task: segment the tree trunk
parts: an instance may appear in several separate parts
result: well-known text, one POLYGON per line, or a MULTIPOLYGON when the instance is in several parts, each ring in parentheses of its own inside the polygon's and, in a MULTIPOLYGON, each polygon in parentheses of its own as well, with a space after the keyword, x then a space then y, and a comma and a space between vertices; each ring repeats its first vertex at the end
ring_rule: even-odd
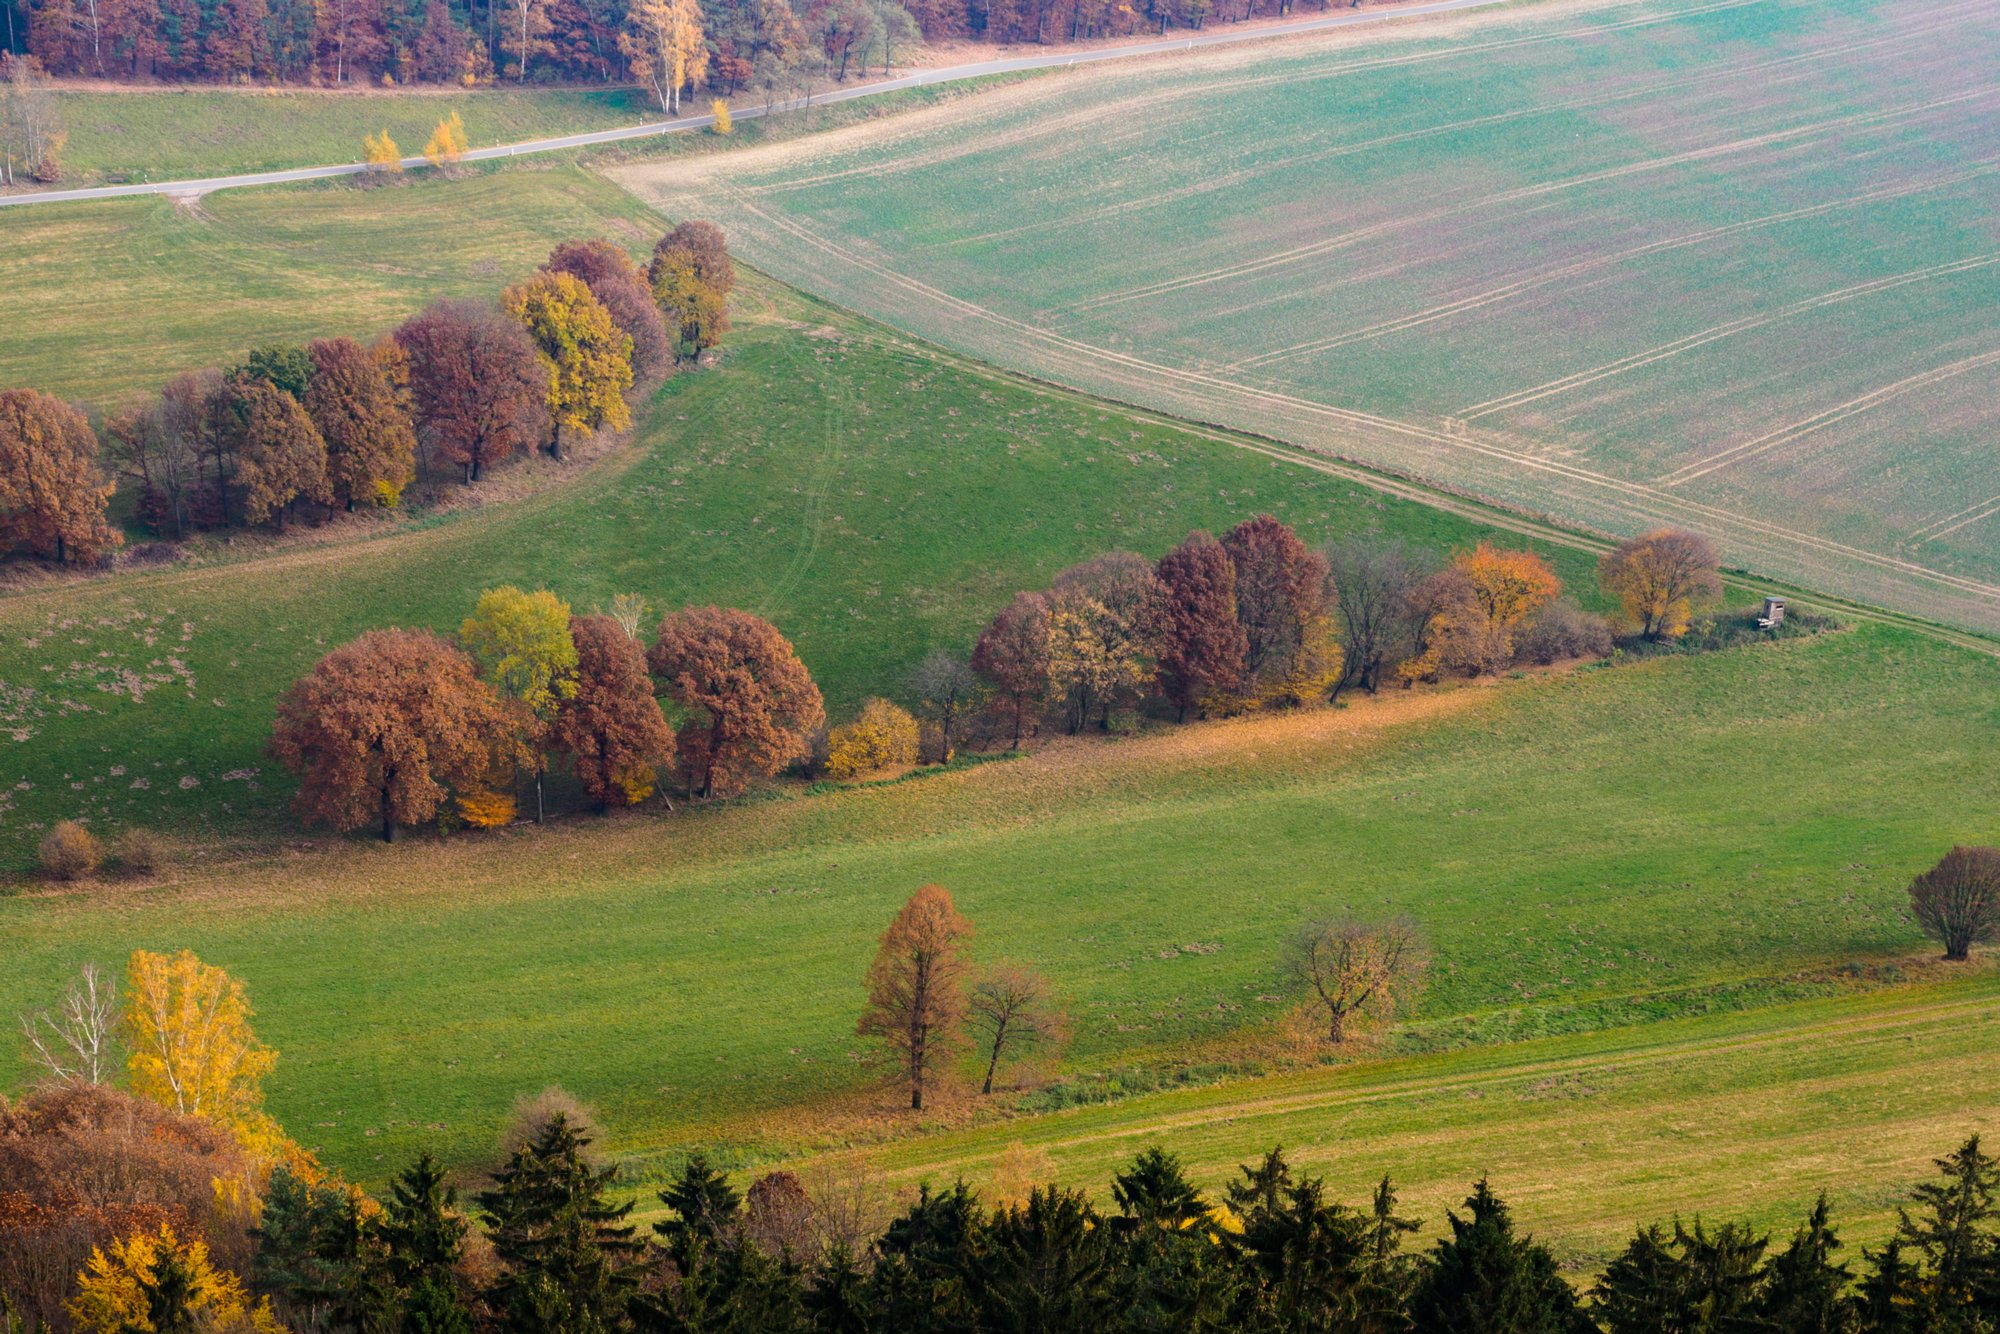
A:
POLYGON ((563 461, 562 447, 561 443, 562 423, 558 417, 553 426, 551 445, 551 454, 553 459, 558 462, 563 461))
POLYGON ((381 809, 381 839, 386 844, 393 844, 395 836, 395 827, 392 815, 389 784, 385 782, 380 789, 381 809))
POLYGON ((1331 1010, 1328 1032, 1328 1041, 1332 1044, 1338 1044, 1343 1040, 1344 1020, 1344 1013, 1339 1010, 1331 1010))

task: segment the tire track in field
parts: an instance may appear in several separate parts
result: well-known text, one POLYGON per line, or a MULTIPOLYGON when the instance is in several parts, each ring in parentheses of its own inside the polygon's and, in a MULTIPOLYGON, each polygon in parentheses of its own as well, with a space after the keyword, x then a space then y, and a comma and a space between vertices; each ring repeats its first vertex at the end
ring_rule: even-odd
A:
POLYGON ((1986 159, 1965 170, 1923 182, 1886 187, 1821 203, 1689 232, 1604 255, 1581 260, 1377 324, 1274 350, 1227 364, 1228 370, 1245 370, 1318 353, 1401 332, 1507 301, 1511 298, 1548 285, 1654 255, 1704 244, 1734 235, 1816 217, 1849 208, 1913 197, 2000 172, 2000 159, 1986 159))
MULTIPOLYGON (((1968 526, 2000 513, 2000 496, 1989 498, 1973 508, 1979 511, 1962 518, 1958 515, 1948 516, 1957 520, 1910 542, 1910 546, 1920 546, 1948 535, 1968 526)), ((1967 515, 1962 510, 1959 515, 1967 515)))
MULTIPOLYGON (((2000 252, 1945 262, 1856 284, 1709 327, 1625 357, 1460 409, 1451 415, 1466 421, 1505 412, 1657 363, 1745 332, 1780 323, 1802 314, 1938 278, 1979 270, 2000 264, 2000 252)), ((1677 473, 1660 480, 1671 484, 1677 473)))
POLYGON ((1756 456, 1772 452, 1813 433, 1913 392, 1951 379, 1974 370, 2000 362, 2000 349, 1994 349, 1898 380, 1795 423, 1708 456, 1656 480, 1662 486, 1680 486, 1756 456))
POLYGON ((1392 219, 1229 266, 1110 293, 1056 309, 1058 314, 1080 314, 1244 277, 1326 255, 1376 237, 1509 204, 1526 202, 1577 189, 1784 144, 1791 144, 1845 130, 1881 128, 1937 110, 1991 100, 2000 95, 2000 88, 1987 85, 1885 110, 1855 113, 1629 163, 1577 176, 1513 188, 1461 204, 1413 216, 1392 219))
POLYGON ((1470 454, 1564 481, 1578 483, 1632 505, 1649 518, 1669 516, 1710 526, 1716 532, 1746 534, 1966 594, 1990 605, 2000 603, 2000 586, 1930 568, 1917 562, 1861 548, 1698 501, 1640 482, 1630 481, 1470 435, 1455 435, 1414 423, 1327 404, 1194 371, 1175 368, 1086 343, 982 307, 871 260, 821 236, 792 219, 768 213, 738 192, 732 192, 742 210, 839 262, 872 275, 945 313, 996 326, 1020 341, 1046 346, 1071 362, 1120 378, 1142 390, 1148 385, 1166 383, 1209 399, 1224 408, 1245 400, 1347 429, 1365 438, 1401 440, 1446 453, 1470 454))
POLYGON ((1989 507, 2000 506, 2000 495, 1995 495, 1936 519, 1911 531, 1904 539, 1911 545, 1920 545, 1993 513, 1989 507))
MULTIPOLYGON (((1902 49, 1932 32, 1953 27, 1961 12, 1987 9, 1986 0, 1937 11, 1938 21, 1895 33, 1773 58, 1740 62, 1607 95, 1560 100, 1276 158, 1205 181, 1137 199, 1079 211, 1066 211, 1056 217, 958 238, 927 247, 938 252, 999 241, 1059 228, 1069 229, 1235 189, 1274 173, 1400 144, 1564 112, 1593 110, 1709 84, 1866 51, 1902 49)), ((963 146, 896 162, 897 170, 980 153, 1001 141, 991 140, 977 147, 963 146)), ((1231 364, 1244 367, 1283 357, 1283 351, 1231 364)), ((1117 101, 1110 105, 1123 115, 1130 104, 1117 101)), ((784 188, 763 185, 752 189, 761 192, 784 188)), ((1022 132, 1009 140, 1018 143, 1030 136, 1022 132)))

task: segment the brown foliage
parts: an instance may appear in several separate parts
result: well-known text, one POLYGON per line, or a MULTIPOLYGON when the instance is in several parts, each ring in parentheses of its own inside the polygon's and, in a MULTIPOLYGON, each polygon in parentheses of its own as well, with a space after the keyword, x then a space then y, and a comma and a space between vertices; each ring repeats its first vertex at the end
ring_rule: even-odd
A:
POLYGON ((567 273, 583 281, 611 315, 616 325, 632 339, 631 364, 636 375, 644 377, 660 373, 672 363, 673 348, 662 313, 651 294, 645 277, 622 249, 603 239, 565 242, 555 247, 544 267, 552 272, 567 273))
POLYGON ((82 412, 54 397, 29 388, 0 393, 0 549, 17 546, 64 564, 73 559, 91 564, 123 541, 104 516, 114 486, 97 465, 98 440, 82 412))
POLYGON ((1268 515, 1259 515, 1234 527, 1221 541, 1235 565, 1237 611, 1246 636, 1244 693, 1253 696, 1287 692, 1287 685, 1309 669, 1307 660, 1313 653, 1330 605, 1329 571, 1325 558, 1309 550, 1290 527, 1268 515))
POLYGON ((1039 709, 1049 687, 1049 639, 1050 607, 1045 594, 1022 592, 996 616, 979 637, 971 658, 972 670, 995 690, 996 704, 1006 708, 1011 716, 1013 747, 1019 747, 1027 720, 1039 709))
POLYGON ((38 864, 44 875, 59 881, 74 881, 94 876, 102 865, 103 851, 100 840, 78 821, 64 820, 57 822, 40 842, 37 850, 38 864))
POLYGON ((1164 623, 1159 661, 1159 688, 1176 706, 1182 720, 1211 700, 1237 690, 1245 675, 1248 640, 1237 611, 1235 567, 1227 551, 1209 533, 1196 531, 1160 560, 1156 573, 1165 590, 1164 623))
POLYGON ((393 839, 395 827, 417 825, 433 817, 450 788, 481 789, 496 766, 495 741, 510 734, 500 704, 463 651, 429 631, 374 630, 326 656, 280 698, 271 754, 302 777, 296 808, 302 818, 349 831, 378 820, 384 841, 393 839))
POLYGON ((1944 856, 1936 866, 1916 878, 1908 888, 1912 914, 1924 933, 1944 946, 1946 960, 1966 961, 1972 946, 2000 939, 2000 849, 1981 846, 1957 846, 1944 856))
POLYGON ((1683 530, 1663 528, 1624 542, 1599 560, 1600 583, 1606 593, 1618 600, 1632 626, 1647 640, 1676 639, 1687 631, 1694 611, 1719 600, 1722 590, 1717 549, 1705 537, 1683 530))
POLYGON ((687 356, 718 343, 729 327, 727 301, 736 279, 722 230, 713 223, 698 220, 680 223, 657 244, 648 269, 648 285, 670 331, 687 356))
POLYGON ((644 650, 617 620, 605 614, 571 619, 570 631, 577 653, 574 696, 559 700, 549 735, 554 748, 570 757, 584 789, 601 807, 630 804, 633 792, 654 782, 658 770, 673 763, 676 740, 653 694, 644 650))
POLYGON ((812 1199, 801 1179, 792 1171, 780 1170, 761 1176, 751 1184, 744 1196, 743 1236, 766 1255, 808 1261, 816 1258, 815 1212, 812 1199))
POLYGON ((414 475, 415 437, 412 422, 392 381, 375 355, 350 337, 317 340, 307 347, 315 372, 303 404, 325 444, 328 482, 334 499, 351 510, 358 505, 393 506, 414 475))
POLYGON ((491 306, 467 300, 443 300, 432 304, 398 329, 394 337, 407 356, 409 384, 420 432, 441 459, 461 465, 468 481, 479 480, 485 469, 535 447, 547 429, 550 370, 527 331, 491 306))
POLYGON ((1495 634, 1484 613, 1469 575, 1455 563, 1423 580, 1410 591, 1411 616, 1421 627, 1419 638, 1422 652, 1398 664, 1397 674, 1406 684, 1435 680, 1454 673, 1477 675, 1500 669, 1509 660, 1509 645, 1495 634))
POLYGON ((1560 599, 1546 606, 1518 638, 1517 658, 1542 666, 1575 659, 1606 657, 1615 646, 1610 624, 1602 617, 1586 612, 1569 599, 1560 599))
POLYGON ((685 609, 663 619, 647 661, 652 674, 661 680, 668 696, 690 715, 678 734, 679 761, 689 790, 696 796, 733 795, 754 777, 768 777, 803 754, 810 734, 825 722, 822 696, 788 641, 768 622, 747 612, 711 607, 685 609))
POLYGON ((1426 961, 1422 942, 1411 925, 1400 920, 1374 924, 1342 919, 1330 919, 1309 925, 1293 940, 1289 954, 1290 969, 1309 990, 1325 1021, 1328 1043, 1342 1042, 1347 1023, 1362 1013, 1385 1019, 1410 999, 1421 986, 1426 961))
POLYGON ((13 1104, 0 1100, 0 1291, 10 1293, 27 1319, 59 1320, 62 1303, 92 1249, 120 1236, 168 1222, 184 1234, 203 1235, 218 1263, 241 1270, 247 1263, 251 1166, 227 1129, 104 1086, 69 1082, 40 1089, 13 1104))
POLYGON ((860 1036, 881 1038, 902 1077, 908 1080, 912 1110, 921 1110, 926 1085, 959 1045, 966 1004, 965 988, 970 965, 964 957, 964 942, 973 934, 970 924, 957 913, 949 892, 939 885, 925 885, 913 894, 884 933, 868 975, 868 998, 856 1030, 860 1036))
POLYGON ((334 498, 327 474, 327 451, 324 441, 299 402, 286 392, 259 378, 240 385, 237 391, 245 416, 236 477, 243 488, 244 521, 255 524, 275 518, 280 528, 294 503, 303 497, 326 505, 334 498))
POLYGON ((1111 552, 1059 572, 1050 587, 1049 656, 1051 686, 1066 700, 1068 728, 1073 734, 1093 719, 1106 728, 1113 709, 1134 702, 1153 676, 1167 598, 1151 562, 1131 552, 1111 552))

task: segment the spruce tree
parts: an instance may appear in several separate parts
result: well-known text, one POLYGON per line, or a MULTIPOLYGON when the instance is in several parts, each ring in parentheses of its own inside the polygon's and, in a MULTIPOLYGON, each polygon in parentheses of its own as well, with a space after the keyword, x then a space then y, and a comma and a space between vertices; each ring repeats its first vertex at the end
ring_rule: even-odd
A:
POLYGON ((1903 1255, 1903 1242, 1892 1238, 1879 1252, 1862 1252, 1872 1267, 1859 1286, 1858 1301, 1862 1328, 1872 1334, 1916 1334, 1925 1327, 1923 1279, 1922 1270, 1903 1255))
POLYGON ((1469 1216, 1446 1213, 1452 1236, 1437 1243, 1412 1300, 1411 1314, 1419 1329, 1451 1330, 1456 1334, 1568 1334, 1595 1329, 1581 1312, 1573 1292, 1559 1274, 1550 1251, 1525 1236, 1516 1236, 1507 1208, 1482 1178, 1465 1203, 1469 1216))
POLYGON ((1920 1257, 1924 1268, 1923 1290, 1926 1306, 1941 1330, 1980 1329, 1983 1321, 2000 1318, 2000 1240, 1995 1231, 1995 1194, 2000 1188, 2000 1166, 1982 1150, 1977 1134, 1951 1154, 1935 1162, 1944 1181, 1923 1183, 1913 1190, 1920 1211, 1901 1210, 1897 1239, 1906 1250, 1920 1257))
POLYGON ((866 1334, 874 1328, 872 1303, 869 1296, 867 1276, 844 1245, 837 1245, 825 1255, 813 1275, 804 1298, 806 1313, 816 1334, 866 1334))
POLYGON ((1111 1282, 1113 1258, 1107 1229, 1081 1193, 1049 1185, 1035 1188, 1024 1205, 999 1209, 987 1220, 980 1261, 972 1273, 980 1329, 1012 1331, 1090 1331, 1110 1325, 1115 1317, 1114 1290, 1111 1282))
POLYGON ((627 1294, 636 1281, 635 1262, 643 1247, 624 1220, 632 1205, 612 1206, 603 1194, 614 1170, 593 1168, 583 1156, 589 1140, 577 1133, 560 1112, 529 1142, 516 1150, 496 1177, 494 1187, 477 1197, 503 1272, 490 1294, 503 1329, 526 1334, 594 1334, 624 1326, 627 1294))
POLYGON ((1124 1220, 1172 1231, 1183 1231, 1206 1217, 1209 1206, 1195 1187, 1188 1181, 1177 1157, 1156 1146, 1142 1152, 1128 1171, 1114 1175, 1111 1192, 1124 1220))
POLYGON ((403 1334, 469 1334, 471 1322, 455 1273, 463 1254, 468 1223, 458 1208, 457 1192, 444 1181, 442 1169, 427 1151, 392 1181, 382 1216, 372 1230, 380 1250, 379 1269, 401 1299, 399 1327, 403 1334))
POLYGON ((678 1179, 659 1194, 659 1199, 673 1212, 670 1218, 654 1225, 654 1232, 659 1236, 678 1265, 685 1271, 697 1242, 712 1245, 734 1234, 742 1200, 723 1173, 713 1168, 704 1154, 696 1152, 688 1158, 678 1179))
POLYGON ((1848 1291, 1853 1277, 1849 1267, 1831 1258, 1841 1245, 1829 1222, 1829 1205, 1823 1193, 1805 1223, 1796 1231, 1790 1245, 1768 1262, 1756 1304, 1756 1315, 1767 1327, 1806 1334, 1844 1334, 1858 1327, 1857 1303, 1848 1291))
POLYGON ((879 1328, 896 1330, 900 1334, 951 1334, 977 1326, 977 1312, 972 1300, 972 1276, 980 1261, 979 1247, 983 1230, 983 1211, 970 1189, 961 1180, 950 1192, 934 1192, 926 1185, 920 1187, 918 1197, 904 1213, 891 1221, 877 1242, 878 1258, 870 1280, 868 1298, 879 1328))

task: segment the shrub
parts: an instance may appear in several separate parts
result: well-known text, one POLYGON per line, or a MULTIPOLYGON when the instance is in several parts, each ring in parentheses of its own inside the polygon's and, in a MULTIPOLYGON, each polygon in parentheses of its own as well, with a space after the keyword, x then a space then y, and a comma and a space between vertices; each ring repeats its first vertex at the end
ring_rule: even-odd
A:
POLYGON ((475 828, 486 829, 503 827, 514 823, 518 813, 517 801, 512 795, 489 791, 474 791, 458 796, 454 799, 458 814, 466 824, 475 828))
MULTIPOLYGON (((559 1085, 549 1085, 539 1093, 518 1098, 499 1141, 503 1159, 511 1157, 515 1151, 534 1140, 556 1116, 561 1115, 572 1130, 594 1142, 600 1140, 597 1111, 592 1106, 559 1085)), ((594 1144, 584 1155, 594 1163, 598 1160, 594 1144)))
POLYGON ((157 832, 140 827, 131 827, 122 832, 114 844, 113 854, 119 867, 129 874, 150 875, 159 871, 170 858, 170 846, 167 840, 157 832))
POLYGON ((865 702, 858 717, 852 722, 834 729, 830 735, 827 768, 829 774, 838 779, 851 779, 867 773, 913 765, 918 761, 919 735, 917 723, 909 712, 886 700, 875 698, 865 702))
POLYGON ((49 878, 61 881, 73 881, 90 877, 98 871, 103 861, 103 852, 101 842, 80 822, 65 820, 57 823, 41 842, 38 849, 39 866, 49 878))
POLYGON ((1596 659, 1608 655, 1613 647, 1613 633, 1605 618, 1584 611, 1572 600, 1562 599, 1545 607, 1519 641, 1517 660, 1545 666, 1562 661, 1583 658, 1596 659))

